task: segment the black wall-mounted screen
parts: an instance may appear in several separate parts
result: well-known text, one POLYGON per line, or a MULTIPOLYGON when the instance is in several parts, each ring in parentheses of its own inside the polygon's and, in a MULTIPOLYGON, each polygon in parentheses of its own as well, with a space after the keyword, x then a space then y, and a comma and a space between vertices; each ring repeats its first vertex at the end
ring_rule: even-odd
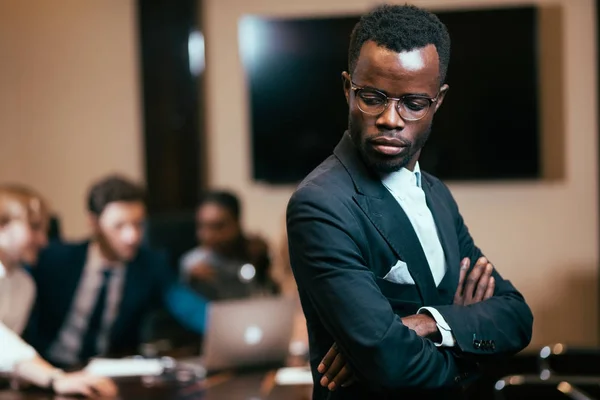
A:
MULTIPOLYGON (((421 168, 447 181, 460 180, 500 180, 535 179, 541 176, 540 135, 538 129, 538 61, 537 14, 535 7, 508 8, 442 12, 435 12, 448 28, 452 42, 451 60, 446 81, 451 86, 443 105, 434 118, 432 133, 421 157, 421 168)), ((248 16, 241 19, 239 25, 240 49, 249 90, 253 176, 254 180, 277 184, 297 183, 331 153, 347 126, 348 111, 342 89, 341 72, 347 69, 347 55, 350 33, 359 17, 296 19, 277 19, 248 16)))

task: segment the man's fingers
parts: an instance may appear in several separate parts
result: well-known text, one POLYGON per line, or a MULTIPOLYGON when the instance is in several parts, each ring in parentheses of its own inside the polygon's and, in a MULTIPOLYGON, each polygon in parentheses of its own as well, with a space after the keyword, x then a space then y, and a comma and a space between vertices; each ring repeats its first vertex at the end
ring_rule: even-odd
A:
POLYGON ((86 397, 93 397, 94 395, 94 393, 92 389, 85 383, 81 384, 77 391, 77 393, 71 393, 74 394, 78 394, 82 395, 86 397))
POLYGON ((459 280, 457 289, 455 295, 454 300, 454 304, 462 304, 463 288, 464 281, 470 264, 470 258, 465 258, 460 262, 459 280))
POLYGON ((492 297, 493 297, 495 289, 495 280, 493 276, 489 278, 488 286, 486 292, 484 296, 484 300, 486 300, 492 297))
POLYGON ((338 375, 344 366, 345 366, 346 362, 342 354, 337 354, 331 365, 326 370, 324 375, 321 379, 320 384, 324 387, 328 387, 333 378, 338 375))
POLYGON ((493 267, 491 263, 487 263, 483 273, 478 281, 474 297, 473 298, 473 304, 484 300, 484 297, 488 287, 490 278, 493 270, 493 267))
POLYGON ((332 378, 327 388, 331 391, 333 391, 338 388, 347 384, 352 378, 352 371, 348 363, 345 364, 336 376, 332 378))
POLYGON ((482 257, 477 260, 476 264, 467 277, 463 294, 463 298, 465 303, 470 305, 472 303, 477 284, 480 278, 483 273, 484 269, 487 264, 487 259, 484 257, 482 257))
POLYGON ((317 369, 319 373, 325 373, 333 362, 338 353, 337 346, 335 342, 322 360, 317 369))

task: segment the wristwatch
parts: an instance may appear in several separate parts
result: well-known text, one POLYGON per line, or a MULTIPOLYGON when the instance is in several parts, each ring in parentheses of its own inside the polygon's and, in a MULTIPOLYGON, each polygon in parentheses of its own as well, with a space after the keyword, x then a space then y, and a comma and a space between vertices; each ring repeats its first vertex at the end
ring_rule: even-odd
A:
POLYGON ((52 372, 50 374, 49 378, 46 388, 54 392, 54 385, 56 380, 62 378, 65 374, 66 373, 62 370, 57 368, 52 372))

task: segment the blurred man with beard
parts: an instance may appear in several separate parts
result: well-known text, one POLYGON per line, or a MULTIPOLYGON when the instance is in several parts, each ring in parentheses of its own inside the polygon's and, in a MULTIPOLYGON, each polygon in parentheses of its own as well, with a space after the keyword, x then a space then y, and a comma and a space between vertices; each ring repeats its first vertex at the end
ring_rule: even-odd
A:
POLYGON ((143 188, 119 176, 111 176, 96 183, 90 190, 87 204, 92 232, 91 240, 80 243, 53 243, 41 254, 38 265, 31 270, 39 291, 26 334, 31 344, 54 365, 68 367, 82 364, 92 357, 105 354, 125 354, 138 351, 142 322, 150 312, 162 306, 166 307, 183 325, 199 333, 204 331, 206 300, 176 284, 176 275, 169 266, 166 255, 141 247, 146 211, 143 188))

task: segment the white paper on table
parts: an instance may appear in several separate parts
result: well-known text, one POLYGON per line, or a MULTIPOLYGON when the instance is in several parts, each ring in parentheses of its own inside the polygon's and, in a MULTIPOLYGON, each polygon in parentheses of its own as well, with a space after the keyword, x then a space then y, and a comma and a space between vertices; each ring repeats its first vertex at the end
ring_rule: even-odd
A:
POLYGON ((313 383, 312 375, 310 367, 288 367, 284 368, 280 368, 277 372, 275 378, 276 384, 281 385, 312 385, 313 383))
POLYGON ((161 374, 164 368, 160 361, 156 359, 102 359, 98 358, 93 360, 86 366, 85 371, 93 375, 99 376, 110 377, 148 376, 156 376, 161 374))

